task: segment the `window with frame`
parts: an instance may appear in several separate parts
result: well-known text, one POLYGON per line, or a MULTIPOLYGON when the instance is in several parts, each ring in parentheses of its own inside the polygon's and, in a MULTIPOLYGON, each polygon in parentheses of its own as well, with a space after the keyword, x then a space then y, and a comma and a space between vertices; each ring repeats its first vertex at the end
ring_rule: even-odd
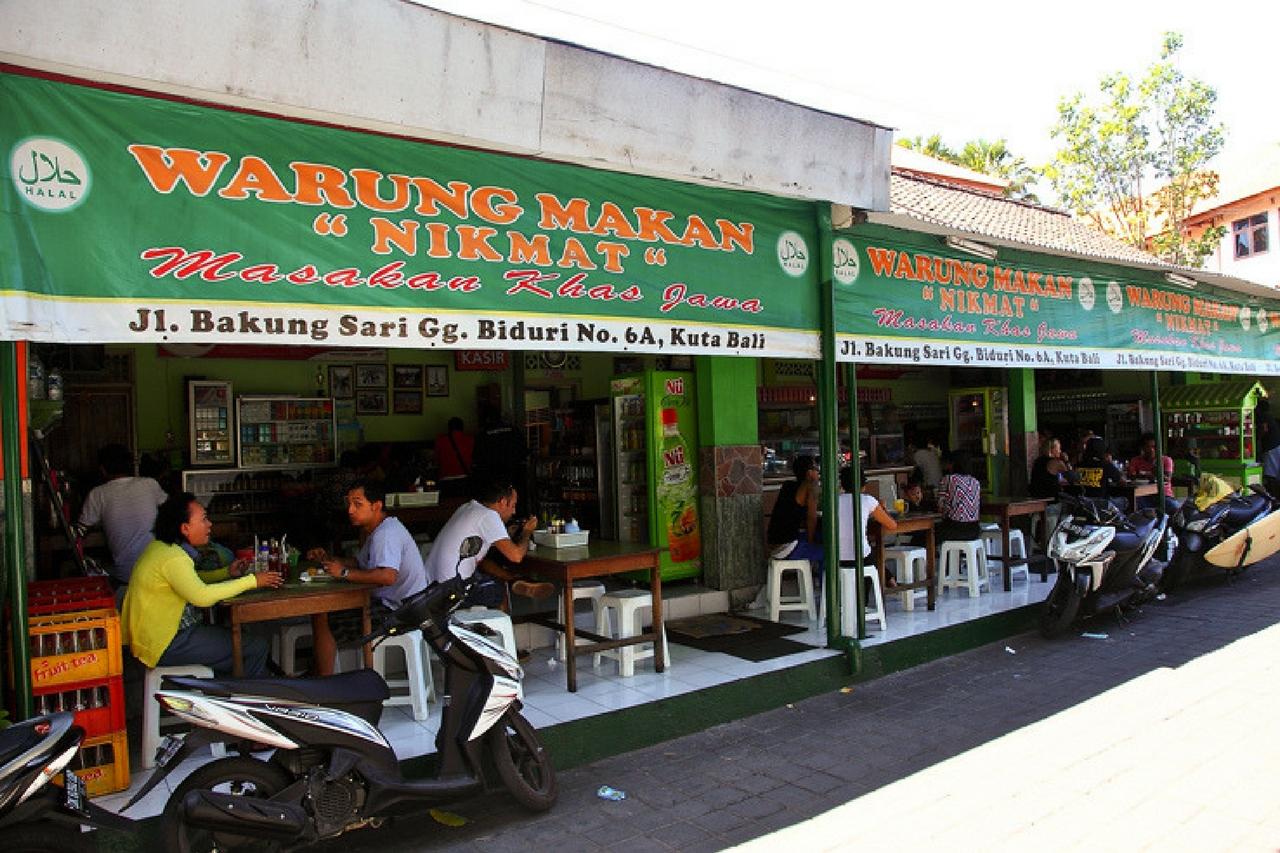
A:
POLYGON ((1235 246, 1234 254, 1236 259, 1240 259, 1268 252, 1268 213, 1261 213, 1250 217, 1234 221, 1232 227, 1235 246))

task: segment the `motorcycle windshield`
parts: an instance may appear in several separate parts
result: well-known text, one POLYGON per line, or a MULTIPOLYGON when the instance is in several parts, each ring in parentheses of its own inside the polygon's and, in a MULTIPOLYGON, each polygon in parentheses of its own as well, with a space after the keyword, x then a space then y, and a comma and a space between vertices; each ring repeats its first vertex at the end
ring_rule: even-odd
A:
POLYGON ((1224 480, 1214 474, 1204 474, 1201 478, 1195 497, 1195 505, 1198 511, 1203 511, 1215 503, 1226 500, 1234 493, 1234 489, 1224 480))

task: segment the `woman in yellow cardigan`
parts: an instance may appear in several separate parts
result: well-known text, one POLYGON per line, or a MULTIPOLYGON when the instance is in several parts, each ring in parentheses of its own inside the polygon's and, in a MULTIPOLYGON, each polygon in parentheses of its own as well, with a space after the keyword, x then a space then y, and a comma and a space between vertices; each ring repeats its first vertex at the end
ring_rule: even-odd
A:
MULTIPOLYGON (((188 492, 171 497, 159 507, 154 525, 155 540, 148 545, 135 563, 123 604, 122 619, 123 642, 131 647, 132 654, 148 667, 193 664, 209 665, 218 676, 231 676, 234 664, 230 629, 205 624, 197 611, 256 587, 279 587, 284 580, 279 572, 247 573, 247 561, 237 560, 229 568, 200 573, 195 568, 196 549, 208 543, 212 526, 204 507, 188 492)), ((264 674, 269 653, 268 641, 260 637, 247 635, 242 638, 243 671, 249 678, 264 674)))

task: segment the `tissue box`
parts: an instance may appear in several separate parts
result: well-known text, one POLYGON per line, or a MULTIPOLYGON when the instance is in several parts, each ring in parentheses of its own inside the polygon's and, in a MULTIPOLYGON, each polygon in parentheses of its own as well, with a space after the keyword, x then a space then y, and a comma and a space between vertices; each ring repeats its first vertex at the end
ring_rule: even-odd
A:
POLYGON ((535 530, 532 535, 535 543, 541 546, 553 548, 563 548, 588 545, 589 531, 584 530, 571 533, 556 533, 546 530, 535 530))
POLYGON ((440 495, 439 491, 394 493, 387 496, 389 503, 394 497, 394 504, 388 504, 400 507, 409 507, 432 506, 438 505, 440 495))

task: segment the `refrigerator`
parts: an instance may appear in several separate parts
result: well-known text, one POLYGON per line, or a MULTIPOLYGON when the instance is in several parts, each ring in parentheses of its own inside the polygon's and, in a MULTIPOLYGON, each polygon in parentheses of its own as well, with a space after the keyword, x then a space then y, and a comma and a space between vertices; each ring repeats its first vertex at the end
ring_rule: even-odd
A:
POLYGON ((971 473, 980 480, 985 496, 1009 494, 1007 479, 1009 448, 1007 393, 1003 387, 983 387, 953 390, 949 392, 950 432, 950 450, 965 450, 971 455, 973 468, 971 473))
POLYGON ((232 385, 229 381, 189 380, 187 386, 188 395, 189 447, 190 465, 195 466, 235 466, 237 461, 232 385))
POLYGON ((613 420, 613 453, 616 488, 617 540, 650 543, 666 548, 659 559, 663 581, 701 577, 701 533, 698 479, 698 425, 692 373, 664 371, 645 371, 613 377, 610 388, 613 420))

